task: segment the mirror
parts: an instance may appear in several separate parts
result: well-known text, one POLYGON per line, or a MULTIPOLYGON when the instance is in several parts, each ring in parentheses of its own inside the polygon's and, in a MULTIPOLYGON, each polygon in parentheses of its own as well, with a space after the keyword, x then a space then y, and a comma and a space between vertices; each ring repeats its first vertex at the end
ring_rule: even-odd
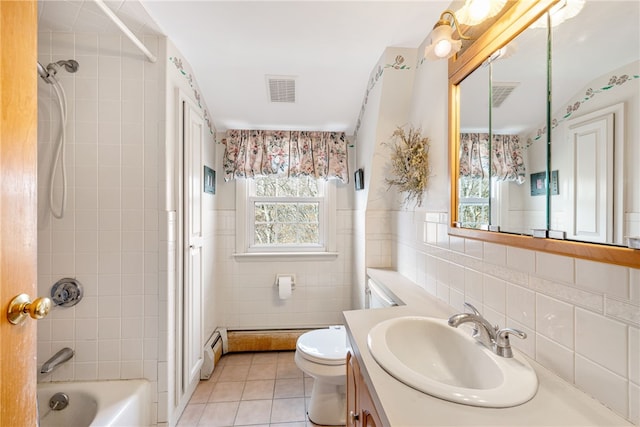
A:
POLYGON ((640 235, 640 173, 636 166, 640 157, 640 133, 636 119, 640 114, 639 66, 640 39, 638 2, 615 1, 607 2, 588 1, 577 16, 551 28, 551 104, 536 97, 546 95, 546 66, 546 51, 548 29, 532 26, 556 1, 545 0, 526 5, 519 2, 461 55, 449 61, 450 113, 450 159, 452 197, 450 234, 611 263, 640 267, 638 252, 630 249, 603 245, 626 245, 625 236, 640 235), (495 180, 486 191, 477 192, 476 204, 491 201, 478 222, 472 224, 473 215, 465 215, 459 203, 469 201, 468 193, 460 190, 460 175, 468 165, 460 161, 460 154, 466 143, 464 133, 515 133, 523 149, 524 182, 495 180), (516 102, 518 92, 530 94, 507 109, 488 108, 497 82, 520 82, 503 103, 516 102), (606 239, 593 239, 594 229, 601 228, 603 212, 611 212, 606 239), (515 43, 515 53, 482 66, 498 49, 515 43), (538 239, 527 236, 535 229, 551 230, 548 238, 538 239), (599 140, 608 136, 613 140, 611 149, 602 151, 599 140), (613 166, 594 171, 602 157, 606 157, 613 166), (469 221, 469 227, 502 231, 507 233, 485 232, 459 226, 469 221), (547 144, 546 128, 551 128, 551 144, 547 144), (489 113, 479 113, 481 103, 489 113), (590 243, 563 241, 558 237, 590 243), (487 95, 478 99, 479 90, 487 95))
POLYGON ((547 109, 547 46, 545 29, 526 29, 497 53, 491 56, 460 83, 460 174, 458 179, 459 205, 458 219, 463 227, 491 229, 520 234, 531 234, 532 229, 547 229, 546 208, 546 192, 536 191, 535 196, 530 194, 529 171, 546 170, 546 135, 537 134, 540 124, 545 122, 547 109))
POLYGON ((640 236, 640 180, 636 170, 640 157, 639 118, 640 88, 640 28, 640 1, 587 1, 578 15, 552 28, 552 131, 551 170, 558 171, 557 194, 550 197, 550 225, 552 229, 566 232, 566 239, 627 246, 626 236, 640 236))

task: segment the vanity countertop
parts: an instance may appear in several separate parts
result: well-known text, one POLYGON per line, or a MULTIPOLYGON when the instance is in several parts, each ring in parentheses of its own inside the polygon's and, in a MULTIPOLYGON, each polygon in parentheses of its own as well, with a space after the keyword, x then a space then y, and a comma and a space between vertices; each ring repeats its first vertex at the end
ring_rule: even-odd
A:
POLYGON ((422 426, 619 426, 633 425, 626 420, 531 359, 526 358, 537 373, 539 384, 536 396, 524 404, 509 408, 481 408, 449 402, 420 392, 400 382, 384 371, 373 358, 367 347, 367 335, 369 330, 379 322, 396 317, 417 315, 441 318, 446 318, 456 313, 451 307, 436 299, 397 272, 383 269, 368 269, 369 277, 382 284, 400 300, 406 304, 395 307, 348 311, 343 313, 352 350, 360 365, 363 376, 385 426, 399 426, 403 427, 422 426))

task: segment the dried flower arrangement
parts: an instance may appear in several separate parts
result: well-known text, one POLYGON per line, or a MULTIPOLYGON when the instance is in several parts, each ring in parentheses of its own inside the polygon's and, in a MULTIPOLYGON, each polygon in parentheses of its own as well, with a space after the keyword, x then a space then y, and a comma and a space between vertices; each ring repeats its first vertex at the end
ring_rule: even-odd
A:
POLYGON ((392 178, 387 178, 386 181, 390 188, 393 186, 397 187, 400 191, 405 193, 404 205, 408 205, 410 201, 415 200, 416 206, 421 206, 423 200, 424 192, 427 186, 430 169, 428 164, 429 138, 421 136, 421 130, 410 127, 407 132, 401 127, 397 127, 393 133, 389 142, 383 144, 391 148, 391 173, 395 176, 392 178))

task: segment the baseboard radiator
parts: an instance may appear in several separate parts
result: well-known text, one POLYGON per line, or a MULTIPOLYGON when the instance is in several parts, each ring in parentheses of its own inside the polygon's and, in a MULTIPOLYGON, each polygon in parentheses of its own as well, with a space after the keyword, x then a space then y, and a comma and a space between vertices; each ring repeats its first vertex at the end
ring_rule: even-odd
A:
POLYGON ((210 378, 216 365, 223 354, 223 341, 220 332, 216 330, 209 339, 205 345, 204 351, 203 364, 200 373, 200 377, 202 380, 206 380, 210 378))
POLYGON ((298 337, 311 329, 286 329, 282 330, 268 330, 234 331, 227 331, 227 345, 226 352, 250 352, 295 350, 298 337))

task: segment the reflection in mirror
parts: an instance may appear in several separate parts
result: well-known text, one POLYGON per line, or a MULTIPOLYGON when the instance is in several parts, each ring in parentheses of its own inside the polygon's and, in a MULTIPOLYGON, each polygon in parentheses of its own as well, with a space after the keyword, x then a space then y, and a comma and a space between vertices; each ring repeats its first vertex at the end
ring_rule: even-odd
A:
POLYGON ((460 134, 460 175, 458 181, 458 221, 463 228, 487 229, 490 222, 490 206, 489 202, 490 190, 488 145, 489 135, 489 94, 490 80, 489 67, 480 67, 464 79, 460 85, 460 115, 461 119, 460 134))
POLYGON ((640 236, 640 109, 640 1, 587 1, 578 16, 552 28, 552 138, 551 169, 558 172, 558 195, 551 195, 551 229, 565 231, 567 239, 627 246, 626 236, 640 236))
POLYGON ((460 145, 459 208, 458 219, 460 226, 468 228, 484 228, 489 223, 494 230, 498 225, 500 231, 522 234, 531 234, 532 229, 547 227, 545 188, 539 191, 544 182, 535 181, 536 191, 532 196, 530 181, 530 172, 546 171, 546 135, 538 131, 540 123, 545 123, 547 108, 547 54, 546 29, 528 29, 493 55, 480 67, 464 79, 460 85, 460 145), (533 145, 533 140, 545 142, 533 145))

